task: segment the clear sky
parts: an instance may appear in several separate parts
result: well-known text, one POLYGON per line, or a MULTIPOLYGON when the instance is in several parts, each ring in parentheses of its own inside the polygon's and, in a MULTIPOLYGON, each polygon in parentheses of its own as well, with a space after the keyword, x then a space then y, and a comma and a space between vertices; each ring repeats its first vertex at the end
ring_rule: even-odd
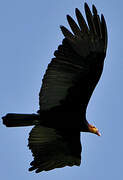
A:
MULTIPOLYGON (((22 180, 32 179, 52 180, 50 179, 59 180, 67 179, 88 180, 92 179, 99 180, 109 179, 114 180, 123 180, 123 134, 122 104, 123 98, 123 87, 122 83, 123 73, 123 47, 122 42, 123 38, 122 34, 123 30, 123 3, 121 0, 117 1, 111 0, 109 1, 105 0, 101 1, 97 0, 88 0, 87 3, 91 6, 93 2, 97 8, 99 13, 103 13, 107 22, 109 39, 108 40, 108 49, 103 74, 99 83, 95 90, 88 107, 87 116, 89 121, 97 126, 102 134, 101 138, 93 134, 81 133, 81 140, 83 148, 82 153, 82 163, 80 167, 67 167, 37 174, 33 172, 28 172, 29 164, 32 159, 31 153, 27 146, 28 142, 28 134, 31 129, 30 127, 24 128, 5 128, 0 121, 0 179, 9 180, 13 179, 22 180)), ((83 12, 83 8, 84 2, 81 0, 64 0, 60 1, 56 0, 34 0, 5 0, 0 2, 0 93, 0 116, 2 116, 9 112, 28 113, 36 112, 39 108, 38 101, 38 95, 41 85, 41 80, 48 64, 53 56, 53 52, 61 42, 63 37, 60 31, 59 25, 67 25, 66 14, 69 14, 75 17, 75 7, 79 8, 83 12)))

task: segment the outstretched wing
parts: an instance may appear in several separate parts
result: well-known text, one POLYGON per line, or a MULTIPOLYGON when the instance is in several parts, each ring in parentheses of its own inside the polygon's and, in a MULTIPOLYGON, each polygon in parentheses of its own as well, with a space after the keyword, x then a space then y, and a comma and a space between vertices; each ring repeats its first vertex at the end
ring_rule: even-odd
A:
POLYGON ((56 168, 60 168, 66 166, 71 166, 75 165, 79 166, 81 161, 81 151, 80 136, 80 132, 73 130, 75 131, 69 131, 65 129, 62 129, 62 131, 59 131, 54 129, 41 126, 35 126, 32 130, 29 136, 29 143, 28 145, 32 152, 34 157, 34 159, 31 163, 30 165, 33 166, 28 170, 31 171, 36 170, 36 173, 43 171, 48 171, 56 168))
POLYGON ((82 107, 86 109, 88 102, 95 87, 101 75, 103 67, 104 59, 106 54, 107 44, 107 30, 105 20, 103 15, 101 15, 101 20, 94 5, 92 7, 93 12, 92 14, 87 4, 85 2, 85 10, 88 26, 86 23, 82 15, 78 9, 75 10, 78 23, 78 26, 76 23, 68 14, 67 19, 73 33, 71 33, 68 29, 63 26, 60 27, 65 38, 62 43, 55 52, 54 57, 48 67, 42 81, 42 86, 39 94, 40 98, 39 102, 40 104, 40 110, 46 110, 63 105, 67 104, 66 108, 70 106, 74 110, 78 108, 78 107, 82 107))

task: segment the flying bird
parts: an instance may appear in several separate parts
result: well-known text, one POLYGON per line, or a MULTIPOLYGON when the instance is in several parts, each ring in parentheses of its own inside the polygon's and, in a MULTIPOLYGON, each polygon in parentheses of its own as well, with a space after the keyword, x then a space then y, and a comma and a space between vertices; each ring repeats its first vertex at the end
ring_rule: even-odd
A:
POLYGON ((29 143, 28 145, 32 152, 34 157, 34 160, 31 165, 30 171, 35 170, 38 172, 45 170, 50 170, 55 168, 67 166, 80 165, 81 153, 80 132, 91 132, 100 136, 99 130, 88 122, 86 118, 86 110, 91 96, 99 80, 102 73, 107 47, 107 29, 105 20, 103 15, 99 16, 96 7, 92 4, 92 13, 91 11, 86 2, 84 5, 87 23, 78 8, 75 9, 77 24, 71 16, 67 15, 67 19, 72 32, 63 26, 60 26, 62 32, 64 36, 62 43, 54 53, 54 56, 48 66, 42 81, 42 86, 39 95, 39 103, 40 107, 36 114, 23 114, 9 113, 3 117, 3 124, 9 127, 18 127, 35 125, 35 126, 30 133, 29 138, 29 143))

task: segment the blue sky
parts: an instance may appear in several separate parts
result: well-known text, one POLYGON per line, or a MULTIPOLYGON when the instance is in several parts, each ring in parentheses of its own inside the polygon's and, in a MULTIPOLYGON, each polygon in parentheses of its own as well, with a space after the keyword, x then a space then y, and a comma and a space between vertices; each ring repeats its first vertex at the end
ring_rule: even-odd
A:
MULTIPOLYGON (((97 180, 110 179, 114 180, 116 179, 123 180, 122 168, 123 156, 123 143, 122 136, 123 126, 122 113, 123 87, 122 83, 123 71, 123 61, 122 57, 123 51, 122 39, 123 25, 123 1, 105 0, 102 1, 94 0, 86 2, 91 6, 93 2, 97 8, 99 13, 103 13, 107 22, 109 39, 108 40, 108 49, 103 74, 99 83, 95 90, 88 107, 87 118, 91 123, 97 126, 102 134, 101 138, 96 136, 97 135, 81 133, 81 140, 83 148, 82 157, 82 163, 80 167, 64 168, 38 174, 32 172, 28 172, 29 163, 31 162, 32 156, 27 146, 28 140, 28 134, 31 129, 30 127, 24 128, 5 128, 0 121, 0 135, 1 139, 0 154, 0 161, 1 179, 7 180, 14 179, 22 180, 33 179, 37 180, 39 179, 46 180, 81 179, 88 180, 93 179, 97 180)), ((47 0, 23 0, 19 1, 15 0, 5 0, 0 2, 0 84, 0 116, 2 116, 9 112, 28 113, 36 112, 38 109, 38 95, 41 85, 41 80, 48 64, 53 56, 53 52, 61 42, 63 37, 60 31, 59 25, 67 25, 66 14, 69 14, 75 17, 74 9, 77 7, 83 12, 84 1, 80 0, 64 0, 60 1, 54 0, 51 1, 47 0)))

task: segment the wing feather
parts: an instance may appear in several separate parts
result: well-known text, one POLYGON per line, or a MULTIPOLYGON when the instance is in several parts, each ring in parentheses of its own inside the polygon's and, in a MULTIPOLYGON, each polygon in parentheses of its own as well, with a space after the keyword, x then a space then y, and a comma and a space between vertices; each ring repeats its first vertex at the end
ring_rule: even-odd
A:
POLYGON ((81 151, 80 136, 80 132, 71 131, 65 130, 59 131, 52 128, 49 128, 38 125, 39 126, 35 126, 30 133, 29 137, 29 141, 28 145, 30 150, 31 150, 34 157, 34 160, 30 163, 31 167, 30 166, 29 171, 37 170, 36 171, 36 173, 38 173, 42 171, 48 171, 55 168, 60 168, 66 166, 71 166, 75 165, 79 166, 81 161, 81 151))
POLYGON ((107 32, 107 28, 104 16, 103 15, 102 13, 101 18, 101 24, 102 36, 104 43, 104 47, 106 52, 107 46, 107 38, 108 40, 107 35, 108 37, 107 32))
POLYGON ((93 4, 92 8, 93 12, 93 19, 95 26, 98 37, 102 38, 101 24, 99 15, 97 14, 97 10, 95 6, 93 4))
POLYGON ((90 33, 94 34, 95 35, 96 35, 96 31, 94 23, 92 14, 86 2, 85 4, 85 10, 86 16, 88 23, 90 31, 90 33))
POLYGON ((82 32, 86 34, 87 33, 89 33, 89 31, 86 23, 83 16, 82 15, 78 8, 77 7, 75 11, 78 22, 79 25, 82 32))
POLYGON ((92 93, 100 77, 102 72, 104 59, 106 54, 107 42, 107 30, 105 20, 103 14, 100 19, 96 8, 93 4, 92 8, 93 14, 91 12, 87 4, 85 2, 85 10, 88 26, 87 25, 82 15, 78 9, 76 9, 76 15, 79 26, 77 24, 68 14, 67 19, 72 31, 71 33, 65 26, 61 26, 61 31, 65 37, 62 43, 54 53, 54 57, 48 67, 42 81, 42 86, 39 95, 40 111, 52 109, 51 108, 63 106, 65 102, 66 103, 75 109, 79 106, 86 108, 92 93))
POLYGON ((73 35, 66 27, 62 26, 60 26, 60 27, 62 31, 63 35, 69 39, 73 39, 74 41, 74 36, 73 35))
POLYGON ((78 26, 72 18, 71 16, 67 15, 67 19, 70 26, 74 34, 80 36, 81 34, 80 30, 78 26))

